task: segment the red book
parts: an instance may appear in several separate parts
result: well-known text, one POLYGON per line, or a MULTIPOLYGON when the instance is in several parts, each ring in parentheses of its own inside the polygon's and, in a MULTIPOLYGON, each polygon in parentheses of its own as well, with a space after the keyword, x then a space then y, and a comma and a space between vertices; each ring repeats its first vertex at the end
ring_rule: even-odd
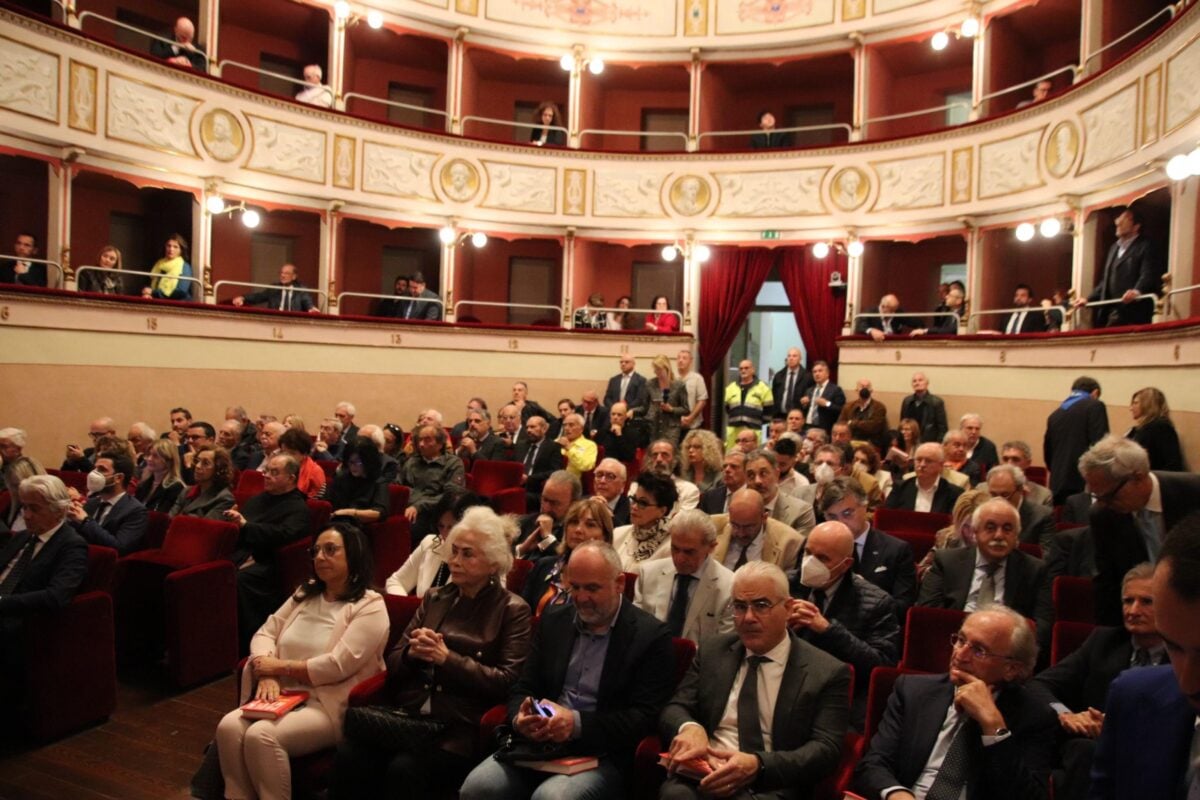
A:
POLYGON ((518 766, 544 772, 567 775, 572 775, 598 768, 598 758, 594 757, 581 756, 579 757, 566 757, 552 760, 538 761, 525 761, 517 762, 518 766))
MULTIPOLYGON (((698 781, 702 779, 713 771, 711 766, 705 758, 696 758, 676 763, 674 772, 679 776, 698 781)), ((662 752, 658 762, 660 766, 667 767, 670 757, 668 752, 662 752)))
POLYGON ((243 705, 241 709, 243 718, 256 719, 278 719, 302 705, 308 700, 310 694, 306 691, 284 690, 275 701, 254 700, 243 705))

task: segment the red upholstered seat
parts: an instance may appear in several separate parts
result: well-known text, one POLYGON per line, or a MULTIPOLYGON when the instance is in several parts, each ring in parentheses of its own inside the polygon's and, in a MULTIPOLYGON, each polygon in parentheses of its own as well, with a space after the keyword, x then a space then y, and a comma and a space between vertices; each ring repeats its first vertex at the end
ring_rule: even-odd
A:
POLYGON ((1079 648, 1096 627, 1092 624, 1080 622, 1058 621, 1053 626, 1050 660, 1050 665, 1053 666, 1079 648))
POLYGON ((958 610, 915 606, 908 609, 901 662, 899 666, 905 669, 929 672, 944 672, 948 667, 951 650, 950 636, 958 631, 966 614, 958 610))
POLYGON ((625 600, 632 603, 634 599, 637 573, 625 572, 623 574, 625 578, 624 590, 623 592, 625 600))
POLYGON ((492 506, 497 514, 522 515, 526 512, 526 491, 522 488, 512 488, 498 491, 491 496, 492 506))
POLYGON ((161 548, 171 519, 168 514, 156 511, 148 511, 147 530, 144 539, 144 548, 149 549, 161 548))
POLYGON ((472 490, 486 496, 492 496, 502 490, 520 487, 523 473, 523 465, 517 462, 486 460, 481 459, 474 462, 471 473, 472 490))
POLYGON ((1033 542, 1020 542, 1018 545, 1019 549, 1029 555, 1039 559, 1043 558, 1043 550, 1040 544, 1033 542))
POLYGON ((310 528, 310 534, 314 539, 324 530, 328 527, 330 518, 332 514, 332 506, 329 502, 322 500, 308 499, 306 501, 310 514, 311 523, 310 528))
POLYGON ((68 470, 46 469, 47 474, 53 475, 59 477, 67 487, 72 488, 83 494, 87 494, 86 472, 68 470))
POLYGON ((364 529, 371 545, 375 569, 374 584, 380 587, 384 586, 389 576, 401 567, 411 552, 411 525, 403 515, 389 517, 379 522, 367 525, 364 529))
POLYGON ((315 460, 313 461, 323 470, 328 481, 332 480, 341 464, 337 461, 315 460))
POLYGON ((892 509, 881 507, 875 511, 875 526, 881 530, 890 533, 897 531, 919 531, 933 534, 951 523, 951 515, 928 512, 919 512, 900 509, 892 509))
POLYGON ((409 487, 400 484, 390 483, 387 486, 389 498, 389 516, 402 515, 407 507, 409 500, 411 491, 409 487))
POLYGON ((246 494, 250 496, 261 493, 265 489, 264 478, 263 474, 254 469, 241 470, 235 490, 235 494, 239 496, 246 494))
POLYGON ((519 595, 522 593, 526 580, 534 565, 532 561, 524 559, 515 559, 512 567, 506 578, 506 585, 509 591, 519 595))
POLYGON ((1092 580, 1085 577, 1059 576, 1053 582, 1052 590, 1055 618, 1058 621, 1078 622, 1095 624, 1095 592, 1092 580))
MULTIPOLYGON (((238 538, 238 528, 234 523, 187 516, 178 516, 171 519, 158 554, 162 559, 161 563, 175 564, 181 566, 191 566, 219 559, 228 559, 233 552, 238 538)), ((154 551, 147 550, 132 554, 131 558, 144 554, 148 558, 154 551)))
POLYGON ((1023 471, 1027 479, 1045 487, 1049 487, 1049 472, 1047 468, 1043 466, 1034 466, 1032 465, 1023 471))
POLYGON ((895 530, 887 532, 891 535, 908 543, 913 551, 914 563, 920 563, 935 544, 935 534, 920 531, 895 530))

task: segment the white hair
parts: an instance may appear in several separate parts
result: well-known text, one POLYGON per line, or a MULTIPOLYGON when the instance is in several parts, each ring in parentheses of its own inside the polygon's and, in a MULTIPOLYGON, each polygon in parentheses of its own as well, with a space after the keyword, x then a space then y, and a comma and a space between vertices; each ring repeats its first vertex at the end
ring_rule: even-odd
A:
POLYGON ((741 584, 753 579, 764 578, 771 582, 779 598, 785 598, 789 596, 788 582, 785 574, 780 567, 772 563, 759 560, 753 560, 745 563, 735 571, 733 583, 734 590, 741 584))
POLYGON ((7 440, 17 447, 25 447, 27 443, 27 435, 25 431, 21 429, 12 427, 0 429, 0 440, 7 440))
POLYGON ((344 410, 350 417, 354 417, 356 414, 356 409, 354 405, 347 401, 341 401, 335 405, 335 411, 340 410, 344 410))
POLYGON ((491 509, 485 506, 474 506, 467 509, 462 518, 451 530, 447 538, 447 545, 452 546, 458 536, 468 532, 475 533, 480 539, 480 547, 483 556, 492 567, 494 576, 505 577, 511 569, 513 561, 512 548, 512 541, 518 531, 516 523, 511 517, 498 515, 491 509))
POLYGON ((668 532, 672 535, 677 532, 683 532, 700 531, 703 536, 703 542, 710 545, 716 542, 718 534, 710 515, 698 509, 686 509, 677 513, 668 526, 668 532))
POLYGON ((59 477, 51 475, 34 475, 21 481, 18 492, 32 492, 37 494, 49 504, 51 508, 59 514, 60 519, 65 517, 71 505, 71 499, 66 486, 59 477))
MULTIPOLYGON (((146 422, 135 422, 130 426, 130 430, 136 432, 137 435, 148 440, 156 439, 156 433, 146 422)), ((4 438, 1 430, 0 432, 0 438, 4 438)))

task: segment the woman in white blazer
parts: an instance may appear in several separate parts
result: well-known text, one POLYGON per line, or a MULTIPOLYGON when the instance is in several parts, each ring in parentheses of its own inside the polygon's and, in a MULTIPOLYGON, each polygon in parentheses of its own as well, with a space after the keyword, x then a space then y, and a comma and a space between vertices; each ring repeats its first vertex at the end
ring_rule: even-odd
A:
POLYGON ((458 490, 446 492, 434 509, 437 531, 424 537, 406 561, 386 580, 385 589, 387 594, 403 596, 411 595, 422 597, 432 588, 443 586, 450 582, 450 574, 447 562, 450 554, 446 539, 452 529, 470 506, 487 506, 486 499, 476 494, 458 490))
POLYGON ((273 700, 286 688, 310 692, 307 703, 277 720, 251 720, 243 718, 239 708, 229 712, 218 725, 216 739, 227 798, 291 798, 290 757, 303 755, 336 745, 341 740, 342 722, 352 687, 383 670, 382 654, 389 629, 388 614, 381 595, 367 588, 372 580, 371 549, 363 534, 352 526, 340 522, 322 532, 311 549, 315 576, 300 587, 267 621, 253 638, 242 681, 242 704, 252 699, 273 700))

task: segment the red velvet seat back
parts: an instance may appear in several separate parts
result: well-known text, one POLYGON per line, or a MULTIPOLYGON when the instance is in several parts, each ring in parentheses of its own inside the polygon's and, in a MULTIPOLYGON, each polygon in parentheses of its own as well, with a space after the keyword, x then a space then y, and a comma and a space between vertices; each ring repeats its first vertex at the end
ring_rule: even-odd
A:
POLYGON ((958 610, 915 606, 908 609, 903 648, 900 666, 906 669, 930 672, 947 671, 951 650, 950 636, 958 631, 966 614, 958 610))
POLYGON ((515 559, 512 568, 508 574, 506 580, 506 585, 509 591, 519 595, 522 593, 524 587, 529 574, 533 568, 534 564, 532 561, 524 559, 515 559))
POLYGON ((189 566, 216 560, 229 558, 235 548, 238 536, 238 528, 234 523, 189 516, 175 516, 170 522, 163 541, 161 554, 168 562, 181 566, 189 566))
POLYGON ((389 498, 389 516, 402 515, 408 504, 411 491, 409 487, 398 484, 391 483, 387 486, 389 498))
POLYGON ((1052 590, 1055 619, 1061 621, 1095 624, 1095 590, 1092 580, 1084 577, 1059 576, 1054 579, 1052 590))
POLYGON ((1034 466, 1032 465, 1023 471, 1027 479, 1044 487, 1049 487, 1049 472, 1047 468, 1043 466, 1034 466))
POLYGON ((328 481, 332 480, 340 465, 340 462, 336 461, 319 461, 313 460, 323 471, 328 481))
POLYGON ((87 473, 79 471, 68 470, 46 469, 47 474, 59 477, 68 488, 74 488, 82 494, 87 495, 87 484, 86 479, 87 473))
POLYGON ((473 487, 473 491, 486 496, 491 496, 502 490, 520 487, 523 473, 523 465, 517 462, 482 460, 476 460, 473 465, 471 474, 473 487))
POLYGON ((918 531, 895 530, 886 533, 909 544, 913 552, 914 563, 919 563, 934 546, 935 542, 935 534, 918 531))
POLYGON ((148 511, 147 531, 145 535, 144 544, 145 549, 161 549, 171 518, 168 514, 156 511, 148 511))
POLYGON ((881 530, 890 533, 897 531, 920 531, 932 534, 951 524, 951 515, 929 512, 919 512, 902 509, 891 509, 882 506, 875 511, 875 526, 881 530))
POLYGON ((1053 628, 1050 661, 1050 665, 1053 666, 1079 648, 1087 638, 1094 630, 1096 626, 1088 623, 1065 621, 1057 621, 1053 628))
POLYGON ((329 521, 332 514, 332 506, 328 501, 309 499, 306 501, 310 514, 311 523, 310 528, 310 535, 315 539, 324 529, 328 527, 329 521))
POLYGON ((411 523, 402 515, 389 517, 382 521, 365 526, 365 532, 370 543, 374 562, 374 584, 382 588, 390 575, 400 568, 410 555, 411 549, 411 523))
POLYGON ((103 546, 89 545, 87 573, 76 594, 81 595, 89 592, 98 591, 112 594, 113 580, 116 568, 118 553, 116 549, 103 546))
POLYGON ((423 600, 421 596, 401 596, 385 594, 384 597, 389 616, 390 628, 385 653, 389 651, 400 638, 415 615, 423 600))

